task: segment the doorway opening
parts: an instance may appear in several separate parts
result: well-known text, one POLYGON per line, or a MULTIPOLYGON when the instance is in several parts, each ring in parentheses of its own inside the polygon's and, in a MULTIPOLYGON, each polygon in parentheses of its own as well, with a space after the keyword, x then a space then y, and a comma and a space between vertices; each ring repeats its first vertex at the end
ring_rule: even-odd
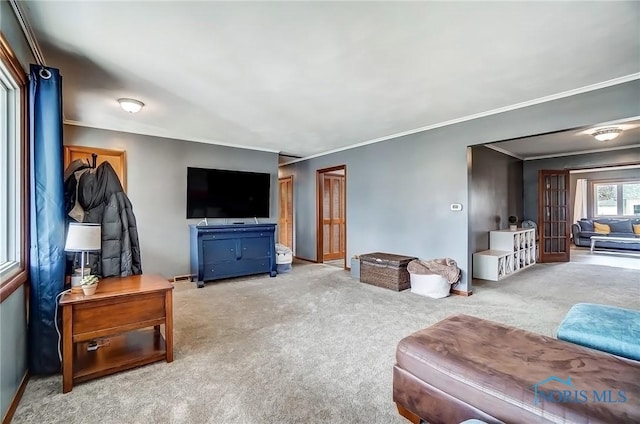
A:
POLYGON ((332 167, 316 170, 317 188, 317 247, 316 261, 320 263, 335 264, 341 265, 342 269, 347 269, 346 252, 346 164, 332 167))
POLYGON ((572 232, 571 261, 574 262, 633 269, 640 269, 640 253, 635 243, 628 244, 623 242, 613 243, 604 243, 596 242, 592 251, 589 237, 594 235, 587 226, 592 222, 605 223, 618 222, 617 226, 610 228, 610 234, 595 234, 599 236, 636 238, 633 224, 640 224, 640 163, 636 162, 623 165, 581 168, 570 170, 571 192, 574 209, 572 232), (632 225, 625 227, 625 223, 628 219, 632 225))
POLYGON ((638 261, 634 256, 640 253, 631 249, 632 244, 621 245, 619 250, 596 245, 596 252, 590 253, 590 240, 584 236, 576 240, 573 233, 578 219, 585 218, 591 220, 602 218, 613 220, 640 219, 640 202, 636 213, 635 192, 640 193, 640 169, 637 157, 640 116, 612 122, 603 123, 471 146, 468 147, 469 193, 468 203, 469 241, 468 261, 475 273, 473 255, 490 248, 490 233, 508 228, 505 221, 513 215, 519 227, 535 229, 537 262, 571 261, 616 266, 613 264, 636 267, 638 261), (615 140, 604 145, 593 136, 594 128, 612 125, 625 129, 615 140), (578 179, 586 186, 586 196, 576 196, 578 179), (594 200, 596 194, 602 198, 599 205, 594 200), (599 214, 596 207, 602 208, 599 214))

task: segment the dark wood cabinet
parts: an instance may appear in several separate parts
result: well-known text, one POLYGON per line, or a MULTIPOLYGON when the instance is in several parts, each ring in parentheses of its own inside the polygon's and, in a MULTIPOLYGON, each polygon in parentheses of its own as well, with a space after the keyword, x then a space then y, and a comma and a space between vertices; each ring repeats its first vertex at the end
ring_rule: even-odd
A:
POLYGON ((190 251, 191 275, 196 278, 198 287, 204 287, 204 282, 226 278, 263 273, 268 273, 274 278, 276 274, 275 251, 275 224, 237 224, 233 225, 190 225, 190 251))

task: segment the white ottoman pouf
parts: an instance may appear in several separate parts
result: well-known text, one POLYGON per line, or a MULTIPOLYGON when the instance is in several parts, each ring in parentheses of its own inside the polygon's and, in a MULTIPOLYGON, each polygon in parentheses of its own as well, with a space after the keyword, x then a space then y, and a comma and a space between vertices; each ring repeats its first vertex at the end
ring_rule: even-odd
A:
POLYGON ((410 273, 411 292, 416 294, 434 298, 442 298, 446 297, 450 294, 451 284, 445 278, 438 274, 420 274, 410 273))
POLYGON ((292 265, 293 255, 291 249, 281 244, 276 244, 276 263, 277 273, 286 273, 291 271, 292 265))

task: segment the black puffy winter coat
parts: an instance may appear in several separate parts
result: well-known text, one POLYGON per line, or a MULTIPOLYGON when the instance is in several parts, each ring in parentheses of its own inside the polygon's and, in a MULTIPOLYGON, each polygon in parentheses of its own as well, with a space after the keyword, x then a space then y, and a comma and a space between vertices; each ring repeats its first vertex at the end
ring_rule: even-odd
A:
POLYGON ((140 249, 136 221, 132 205, 121 185, 117 175, 111 165, 107 162, 103 162, 93 171, 83 173, 77 183, 77 201, 84 210, 83 222, 101 224, 102 245, 98 260, 90 264, 95 273, 103 277, 116 276, 128 276, 142 273, 140 249))

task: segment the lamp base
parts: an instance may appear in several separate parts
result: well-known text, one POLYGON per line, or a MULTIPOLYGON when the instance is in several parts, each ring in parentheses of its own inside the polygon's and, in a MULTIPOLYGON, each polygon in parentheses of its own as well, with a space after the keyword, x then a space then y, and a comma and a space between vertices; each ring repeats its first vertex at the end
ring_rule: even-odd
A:
POLYGON ((71 276, 71 293, 74 294, 79 294, 83 293, 81 286, 82 284, 82 275, 79 273, 71 276))

